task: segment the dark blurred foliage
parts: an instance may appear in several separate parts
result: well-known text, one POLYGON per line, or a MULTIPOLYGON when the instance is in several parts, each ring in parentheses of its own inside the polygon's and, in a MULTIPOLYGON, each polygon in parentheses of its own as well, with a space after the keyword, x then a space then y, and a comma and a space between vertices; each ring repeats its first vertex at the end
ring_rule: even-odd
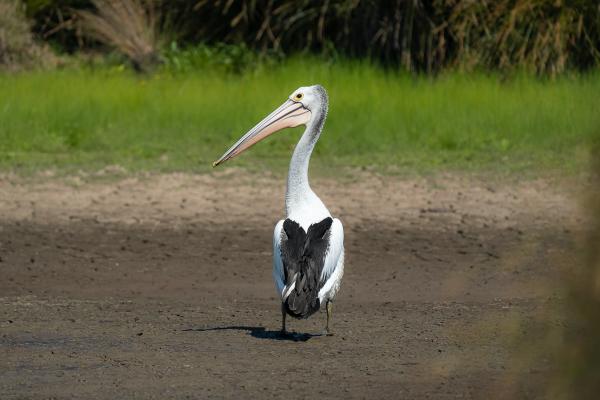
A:
POLYGON ((92 2, 88 0, 25 0, 27 16, 34 21, 33 30, 40 38, 49 42, 62 51, 72 52, 81 48, 85 45, 81 31, 75 22, 73 11, 77 9, 92 9, 92 2))
MULTIPOLYGON (((446 67, 507 69, 523 68, 542 73, 556 74, 570 68, 587 69, 600 63, 600 3, 595 0, 324 0, 155 0, 155 6, 162 16, 161 25, 169 29, 168 35, 184 47, 199 44, 243 44, 253 50, 286 54, 301 51, 308 51, 331 57, 337 56, 367 58, 392 66, 401 66, 408 70, 431 72, 446 67)), ((95 43, 87 43, 73 18, 72 9, 93 9, 89 0, 26 0, 29 15, 35 19, 35 31, 44 38, 50 40, 63 50, 70 52, 95 43)))

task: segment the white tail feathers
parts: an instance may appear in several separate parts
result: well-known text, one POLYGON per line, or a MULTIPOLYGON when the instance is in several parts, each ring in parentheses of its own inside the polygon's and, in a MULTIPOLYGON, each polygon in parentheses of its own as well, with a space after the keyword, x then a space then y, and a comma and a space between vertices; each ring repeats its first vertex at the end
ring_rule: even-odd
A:
POLYGON ((299 274, 295 273, 292 279, 292 281, 289 285, 285 286, 282 292, 282 302, 285 302, 286 300, 294 289, 295 288, 297 276, 299 274))

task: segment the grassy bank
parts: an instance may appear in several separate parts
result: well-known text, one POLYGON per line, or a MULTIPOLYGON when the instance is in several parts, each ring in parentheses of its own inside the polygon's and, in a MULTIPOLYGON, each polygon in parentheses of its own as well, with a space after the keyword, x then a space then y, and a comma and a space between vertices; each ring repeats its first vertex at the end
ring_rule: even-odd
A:
MULTIPOLYGON (((350 64, 333 65, 297 59, 278 67, 265 68, 239 75, 202 71, 193 74, 173 75, 161 73, 141 78, 117 69, 42 72, 0 76, 0 168, 25 172, 51 168, 61 171, 76 169, 94 170, 116 163, 128 169, 204 171, 243 133, 282 102, 299 85, 322 83, 330 93, 330 115, 314 158, 316 166, 374 166, 381 170, 496 169, 511 171, 556 169, 579 170, 585 161, 588 144, 600 125, 600 107, 596 97, 600 90, 600 74, 546 81, 525 76, 502 82, 497 77, 448 75, 432 79, 390 74, 368 65, 350 64)), ((285 166, 301 130, 297 127, 293 132, 281 133, 261 143, 233 163, 248 166, 285 166)))

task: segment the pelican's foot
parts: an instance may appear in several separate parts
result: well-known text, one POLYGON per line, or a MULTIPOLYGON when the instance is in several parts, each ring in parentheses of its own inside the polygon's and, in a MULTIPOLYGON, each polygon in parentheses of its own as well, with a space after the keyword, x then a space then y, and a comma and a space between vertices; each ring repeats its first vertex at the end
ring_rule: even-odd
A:
POLYGON ((335 336, 334 332, 332 330, 326 329, 323 331, 323 335, 326 336, 335 336))

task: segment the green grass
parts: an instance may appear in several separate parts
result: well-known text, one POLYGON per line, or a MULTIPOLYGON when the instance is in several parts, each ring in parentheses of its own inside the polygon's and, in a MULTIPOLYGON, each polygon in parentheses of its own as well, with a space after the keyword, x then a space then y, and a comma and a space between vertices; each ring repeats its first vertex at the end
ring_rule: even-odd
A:
MULTIPOLYGON (((312 160, 319 170, 327 166, 373 167, 379 170, 435 171, 440 169, 522 171, 568 170, 577 171, 584 165, 588 146, 600 127, 600 73, 551 81, 522 76, 502 82, 497 76, 449 74, 432 79, 385 72, 369 65, 354 63, 327 64, 313 59, 306 61, 297 58, 278 66, 265 67, 238 75, 207 71, 177 75, 161 72, 143 78, 121 69, 71 70, 0 75, 0 169, 21 172, 55 169, 59 171, 96 170, 115 163, 129 170, 174 171, 205 171, 239 137, 282 102, 298 86, 321 83, 328 89, 330 96, 330 114, 312 160)), ((229 164, 257 167, 285 166, 302 129, 296 129, 272 136, 229 164)))

